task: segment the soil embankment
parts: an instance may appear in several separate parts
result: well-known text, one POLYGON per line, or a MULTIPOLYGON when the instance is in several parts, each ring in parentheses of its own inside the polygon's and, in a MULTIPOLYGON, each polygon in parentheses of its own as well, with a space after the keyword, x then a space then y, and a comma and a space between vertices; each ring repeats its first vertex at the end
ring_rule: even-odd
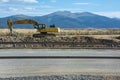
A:
POLYGON ((56 33, 57 36, 55 37, 51 36, 36 38, 32 37, 32 35, 37 33, 36 30, 32 29, 14 29, 13 32, 14 36, 10 36, 9 34, 9 30, 7 29, 0 29, 0 48, 36 48, 34 49, 39 48, 95 48, 99 49, 100 48, 104 49, 108 48, 119 49, 120 47, 120 29, 61 29, 60 33, 56 33), (4 43, 6 42, 11 42, 9 43, 4 43))
POLYGON ((49 76, 36 76, 22 77, 16 77, 4 78, 0 78, 0 80, 119 80, 120 78, 120 76, 110 76, 112 75, 108 76, 110 75, 105 76, 99 75, 53 75, 49 76))
POLYGON ((0 42, 12 42, 12 44, 0 44, 0 48, 118 48, 116 49, 120 48, 120 41, 119 37, 120 37, 119 35, 114 36, 112 35, 74 35, 62 36, 58 35, 60 36, 52 37, 49 36, 45 37, 35 38, 31 36, 1 36, 0 38, 0 42), (23 42, 23 44, 17 43, 15 42, 23 42), (30 42, 35 42, 34 44, 30 42))

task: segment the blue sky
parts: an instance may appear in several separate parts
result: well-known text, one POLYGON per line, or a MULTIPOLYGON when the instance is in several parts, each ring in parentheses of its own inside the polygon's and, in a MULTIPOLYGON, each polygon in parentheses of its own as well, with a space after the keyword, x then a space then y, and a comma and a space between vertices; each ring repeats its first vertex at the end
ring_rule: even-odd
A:
POLYGON ((39 16, 51 13, 57 11, 70 11, 74 13, 77 12, 91 12, 93 13, 102 15, 110 17, 119 17, 120 19, 120 0, 0 0, 0 17, 11 16, 9 15, 23 14, 33 16, 39 16))

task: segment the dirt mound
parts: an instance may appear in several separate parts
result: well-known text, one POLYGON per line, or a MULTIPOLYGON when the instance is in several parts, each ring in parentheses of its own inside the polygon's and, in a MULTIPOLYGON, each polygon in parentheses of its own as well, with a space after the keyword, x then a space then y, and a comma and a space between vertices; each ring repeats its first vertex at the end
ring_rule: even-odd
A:
MULTIPOLYGON (((19 47, 24 48, 22 47, 28 48, 26 47, 39 48, 46 47, 55 48, 53 47, 58 48, 64 48, 62 47, 69 48, 93 48, 91 47, 96 48, 105 48, 109 47, 107 48, 112 47, 112 48, 115 47, 120 47, 120 43, 110 39, 95 38, 90 36, 72 36, 56 37, 47 37, 35 38, 31 36, 18 37, 16 36, 4 36, 0 37, 0 42, 25 42, 25 44, 18 44, 16 45, 19 49, 19 47), (31 42, 37 42, 37 43, 35 44, 31 44, 31 42), (41 42, 44 44, 39 44, 38 42, 41 42), (26 44, 26 43, 30 42, 30 44, 26 44), (55 44, 54 44, 50 42, 55 42, 55 44), (47 44, 48 43, 50 44, 47 44), (57 43, 59 44, 56 44, 57 43)), ((0 45, 1 48, 5 46, 5 44, 1 45, 3 44, 0 45)), ((6 45, 8 48, 8 46, 15 47, 13 44, 13 46, 11 45, 6 45)))
POLYGON ((4 78, 0 78, 0 80, 119 80, 120 78, 120 76, 111 76, 107 75, 109 76, 95 75, 51 75, 47 76, 35 76, 21 77, 16 77, 4 78))
MULTIPOLYGON (((38 38, 34 38, 30 36, 22 37, 8 36, 4 36, 0 37, 0 42, 97 42, 101 43, 99 42, 104 43, 115 43, 115 41, 114 40, 104 39, 98 39, 93 37, 87 36, 81 36, 67 37, 46 37, 38 38)), ((118 39, 120 39, 120 35, 119 37, 115 37, 118 39)))
POLYGON ((116 37, 115 38, 120 40, 120 36, 116 37))

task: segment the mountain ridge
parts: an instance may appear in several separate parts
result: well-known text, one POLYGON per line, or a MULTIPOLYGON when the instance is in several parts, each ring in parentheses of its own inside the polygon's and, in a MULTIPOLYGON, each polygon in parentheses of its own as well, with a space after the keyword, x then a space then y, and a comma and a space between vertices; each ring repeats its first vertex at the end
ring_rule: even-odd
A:
MULTIPOLYGON (((7 24, 6 22, 8 18, 12 19, 12 21, 15 21, 21 19, 31 19, 35 20, 40 23, 44 23, 48 26, 52 24, 54 24, 61 28, 120 28, 120 19, 118 18, 111 18, 104 16, 88 12, 74 13, 73 13, 69 11, 56 11, 58 12, 54 12, 46 15, 40 16, 28 16, 23 14, 8 16, 9 17, 0 18, 0 28, 7 28, 7 24)), ((32 28, 34 27, 32 25, 24 24, 23 23, 22 27, 20 26, 22 25, 14 25, 14 28, 32 28)))

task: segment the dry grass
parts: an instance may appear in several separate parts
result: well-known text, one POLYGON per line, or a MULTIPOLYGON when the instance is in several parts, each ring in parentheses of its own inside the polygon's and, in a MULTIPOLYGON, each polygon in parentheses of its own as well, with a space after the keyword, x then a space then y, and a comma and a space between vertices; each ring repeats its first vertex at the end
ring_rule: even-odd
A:
POLYGON ((73 35, 71 34, 82 35, 120 35, 120 29, 68 29, 70 30, 66 29, 62 29, 61 32, 63 34, 69 34, 73 35))
MULTIPOLYGON (((35 29, 14 29, 13 32, 13 34, 20 35, 31 35, 37 32, 36 31, 35 29)), ((10 33, 9 29, 0 29, 0 35, 2 36, 3 35, 4 36, 9 34, 10 33)))
MULTIPOLYGON (((120 35, 120 29, 61 29, 60 33, 56 33, 58 34, 67 35, 120 35)), ((35 32, 38 30, 34 29, 13 29, 13 34, 22 35, 31 35, 37 33, 39 32, 35 32)), ((9 34, 9 30, 7 29, 0 29, 0 33, 1 37, 3 35, 8 35, 9 34)))

